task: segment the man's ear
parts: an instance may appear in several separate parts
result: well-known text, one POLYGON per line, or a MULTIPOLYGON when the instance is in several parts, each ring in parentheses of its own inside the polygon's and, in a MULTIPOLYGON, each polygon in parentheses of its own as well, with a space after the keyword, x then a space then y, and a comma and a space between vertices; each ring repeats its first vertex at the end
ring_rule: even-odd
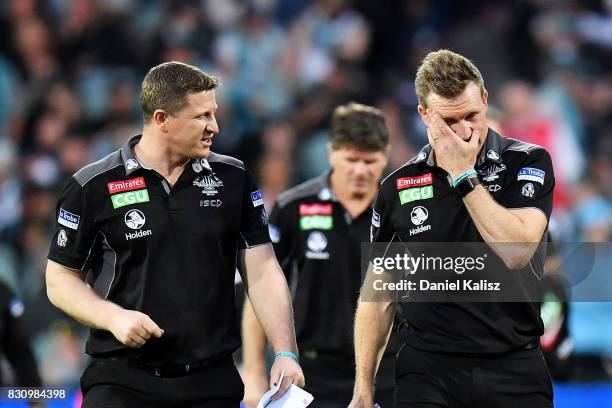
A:
POLYGON ((427 108, 426 108, 419 104, 417 108, 417 110, 425 126, 428 126, 428 117, 427 108))
POLYGON ((166 111, 162 109, 157 109, 159 110, 155 110, 152 116, 152 121, 156 126, 162 130, 162 131, 167 132, 167 120, 169 115, 166 111))
POLYGON ((331 158, 333 150, 334 152, 331 142, 328 142, 327 145, 327 150, 328 160, 331 164, 331 158))
POLYGON ((482 95, 483 103, 486 105, 484 106, 488 106, 488 91, 485 89, 483 89, 483 93, 482 95))
POLYGON ((391 150, 391 144, 390 144, 385 148, 384 152, 384 156, 383 160, 385 161, 385 168, 389 165, 391 150))

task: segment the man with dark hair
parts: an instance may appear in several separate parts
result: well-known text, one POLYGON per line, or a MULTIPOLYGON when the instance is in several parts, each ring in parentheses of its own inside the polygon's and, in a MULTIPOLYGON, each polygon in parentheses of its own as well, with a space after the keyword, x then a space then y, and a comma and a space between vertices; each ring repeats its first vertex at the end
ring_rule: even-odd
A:
POLYGON ((121 149, 75 173, 67 183, 58 202, 56 231, 50 249, 46 275, 48 296, 53 304, 92 329, 85 349, 94 359, 80 379, 85 407, 238 407, 243 395, 243 386, 232 359, 232 354, 240 345, 234 305, 234 274, 238 263, 257 314, 278 355, 271 371, 271 382, 277 382, 282 370, 285 377, 277 398, 292 384, 303 386, 304 378, 298 363, 291 304, 287 286, 270 244, 262 195, 241 160, 209 151, 217 132, 215 90, 219 81, 195 67, 179 62, 168 62, 152 68, 143 81, 141 99, 145 122, 142 134, 129 139, 121 149))
MULTIPOLYGON (((270 215, 270 229, 275 251, 289 282, 295 306, 296 332, 302 367, 308 380, 306 389, 314 395, 314 407, 346 407, 351 398, 354 378, 353 325, 354 313, 361 283, 360 264, 361 242, 369 242, 369 226, 372 215, 372 204, 377 192, 381 175, 387 164, 389 134, 383 115, 378 109, 360 104, 351 103, 335 108, 331 123, 331 134, 328 153, 332 169, 324 175, 301 184, 280 195, 270 215)), ((254 406, 267 385, 264 360, 265 336, 247 302, 243 319, 244 369, 247 405, 254 406)), ((394 335, 382 362, 376 385, 376 399, 382 407, 392 406, 394 386, 393 360, 400 344, 394 335)))
MULTIPOLYGON (((372 226, 373 243, 406 243, 481 242, 492 248, 501 267, 492 272, 513 280, 520 289, 538 286, 542 277, 548 221, 551 213, 554 178, 550 156, 543 148, 501 136, 487 127, 487 94, 480 72, 467 58, 447 50, 427 54, 417 73, 415 83, 419 102, 418 111, 427 128, 429 143, 411 160, 383 180, 376 202, 372 226)), ((524 302, 404 302, 400 305, 405 321, 405 345, 396 360, 396 407, 553 407, 552 385, 539 345, 539 337, 543 332, 538 303, 530 299, 524 302)), ((386 336, 391 325, 395 301, 387 300, 374 302, 360 301, 356 315, 356 385, 351 407, 373 407, 371 387, 376 371, 377 357, 386 342, 386 336)), ((374 245, 371 260, 385 253, 374 245)), ((366 281, 374 274, 371 264, 366 281)))

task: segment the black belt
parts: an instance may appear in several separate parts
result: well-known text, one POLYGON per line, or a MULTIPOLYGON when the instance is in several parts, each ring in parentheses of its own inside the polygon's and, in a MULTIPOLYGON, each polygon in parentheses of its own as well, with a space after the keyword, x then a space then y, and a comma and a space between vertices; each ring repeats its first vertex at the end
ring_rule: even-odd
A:
POLYGON ((211 362, 204 361, 200 361, 192 363, 164 365, 160 366, 151 365, 133 361, 130 361, 128 366, 152 373, 153 374, 158 377, 181 377, 197 371, 209 364, 211 362))
POLYGON ((540 349, 540 341, 539 337, 534 338, 524 345, 511 350, 499 353, 488 354, 486 353, 468 353, 458 352, 436 351, 426 350, 410 344, 405 341, 403 345, 420 351, 444 355, 450 355, 458 357, 479 358, 497 358, 505 356, 513 353, 531 350, 540 349))
POLYGON ((107 359, 125 364, 129 367, 148 372, 158 377, 180 377, 188 375, 200 370, 204 367, 211 365, 214 362, 210 360, 204 360, 191 363, 162 365, 154 365, 135 360, 118 357, 108 357, 107 359))

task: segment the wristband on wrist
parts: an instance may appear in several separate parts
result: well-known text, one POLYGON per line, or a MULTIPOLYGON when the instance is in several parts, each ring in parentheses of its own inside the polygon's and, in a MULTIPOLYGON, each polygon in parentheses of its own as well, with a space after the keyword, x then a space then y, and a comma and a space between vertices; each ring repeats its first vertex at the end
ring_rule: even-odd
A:
POLYGON ((290 357, 294 360, 299 364, 299 359, 298 355, 292 352, 284 351, 283 351, 275 354, 274 359, 275 362, 279 357, 285 356, 290 357))
POLYGON ((453 182, 453 187, 456 188, 458 184, 460 184, 463 180, 472 175, 474 175, 478 173, 473 169, 471 169, 466 171, 457 177, 453 182))

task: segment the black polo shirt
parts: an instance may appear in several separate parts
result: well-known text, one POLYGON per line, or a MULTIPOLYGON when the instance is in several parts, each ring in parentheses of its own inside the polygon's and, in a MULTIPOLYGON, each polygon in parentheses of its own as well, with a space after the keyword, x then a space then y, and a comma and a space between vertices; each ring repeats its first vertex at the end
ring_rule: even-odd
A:
POLYGON ((85 352, 94 356, 124 354, 154 364, 188 363, 204 360, 231 353, 240 346, 234 303, 234 280, 238 250, 269 242, 267 222, 261 194, 241 160, 211 152, 206 159, 193 159, 188 164, 173 187, 156 171, 142 167, 132 149, 141 137, 136 135, 117 151, 75 173, 66 185, 58 202, 56 228, 48 258, 66 267, 90 272, 88 281, 99 295, 125 308, 144 312, 166 332, 160 339, 151 338, 140 350, 121 345, 109 331, 91 329, 85 352))
MULTIPOLYGON (((354 317, 361 284, 361 244, 369 240, 372 211, 371 206, 354 219, 338 200, 337 201, 329 184, 330 172, 295 187, 280 195, 270 214, 270 235, 274 244, 275 252, 288 281, 293 301, 297 342, 301 352, 313 350, 350 356, 354 354, 353 335, 354 317)), ((393 334, 386 352, 397 352, 401 343, 398 336, 393 334)))
MULTIPOLYGON (((484 242, 459 195, 451 186, 448 174, 436 166, 431 146, 426 144, 417 156, 383 180, 375 206, 372 229, 373 242, 484 242)), ((524 346, 544 333, 538 303, 418 303, 401 303, 408 325, 407 343, 416 348, 432 351, 460 353, 502 353, 524 346)), ((495 200, 506 209, 535 207, 549 219, 552 208, 554 177, 550 156, 542 147, 503 137, 490 129, 485 144, 479 154, 475 168, 479 179, 495 200)), ((542 278, 546 237, 545 232, 541 244, 527 267, 520 271, 508 271, 523 279, 537 281, 542 278)), ((381 256, 376 249, 372 256, 381 256)))

